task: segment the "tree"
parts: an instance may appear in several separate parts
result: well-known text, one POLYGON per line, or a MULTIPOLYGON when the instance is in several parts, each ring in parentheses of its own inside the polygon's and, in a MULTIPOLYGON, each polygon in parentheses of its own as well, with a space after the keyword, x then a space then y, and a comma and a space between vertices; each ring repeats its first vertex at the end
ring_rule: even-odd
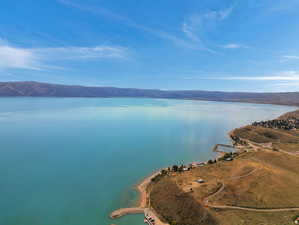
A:
POLYGON ((167 175, 167 170, 162 169, 161 172, 162 177, 163 176, 167 175))
POLYGON ((177 165, 173 165, 172 170, 175 172, 179 171, 178 170, 178 166, 177 165))
POLYGON ((179 172, 183 172, 183 170, 184 166, 182 164, 178 169, 179 172))

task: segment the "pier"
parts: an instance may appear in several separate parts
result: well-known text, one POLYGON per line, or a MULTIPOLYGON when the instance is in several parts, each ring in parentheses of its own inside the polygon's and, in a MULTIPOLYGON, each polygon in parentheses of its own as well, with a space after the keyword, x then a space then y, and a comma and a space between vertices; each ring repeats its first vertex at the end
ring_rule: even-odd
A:
POLYGON ((223 153, 226 151, 223 151, 219 150, 219 147, 223 147, 230 148, 234 149, 234 146, 226 144, 216 144, 213 148, 213 152, 223 153))
POLYGON ((113 211, 110 215, 111 218, 113 219, 121 217, 126 215, 135 214, 144 214, 144 208, 123 208, 121 209, 120 209, 113 211))

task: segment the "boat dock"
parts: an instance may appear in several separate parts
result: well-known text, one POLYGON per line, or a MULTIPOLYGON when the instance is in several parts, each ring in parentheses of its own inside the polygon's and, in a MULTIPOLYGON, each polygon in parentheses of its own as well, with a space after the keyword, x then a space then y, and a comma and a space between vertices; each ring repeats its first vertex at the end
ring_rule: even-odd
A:
POLYGON ((223 151, 219 150, 219 147, 231 148, 234 149, 234 146, 226 144, 216 144, 213 148, 213 152, 223 153, 226 151, 223 151))
POLYGON ((127 215, 134 214, 143 214, 144 212, 144 208, 121 208, 123 209, 119 209, 114 211, 110 214, 110 218, 114 219, 117 218, 127 215))

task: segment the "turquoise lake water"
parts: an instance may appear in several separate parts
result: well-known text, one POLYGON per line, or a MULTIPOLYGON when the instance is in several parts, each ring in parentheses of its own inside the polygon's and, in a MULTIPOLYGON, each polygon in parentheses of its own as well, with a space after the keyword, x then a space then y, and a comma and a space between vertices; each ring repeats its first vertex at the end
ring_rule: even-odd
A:
POLYGON ((115 209, 132 205, 138 196, 131 187, 144 177, 159 168, 174 164, 178 164, 196 161, 203 161, 213 157, 211 149, 215 143, 230 143, 226 133, 232 129, 254 121, 274 118, 285 112, 296 109, 292 107, 266 105, 175 100, 120 98, 111 99, 95 98, 0 98, 0 138, 1 142, 0 155, 0 225, 108 225, 112 223, 119 225, 143 225, 143 216, 130 216, 117 220, 109 220, 108 214, 115 209))

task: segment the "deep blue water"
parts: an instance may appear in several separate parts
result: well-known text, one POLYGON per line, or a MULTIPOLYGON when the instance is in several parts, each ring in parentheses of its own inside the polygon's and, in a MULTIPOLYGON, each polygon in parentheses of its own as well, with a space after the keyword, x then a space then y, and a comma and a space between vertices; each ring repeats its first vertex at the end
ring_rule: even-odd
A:
POLYGON ((227 132, 232 129, 254 121, 274 118, 285 112, 295 109, 291 107, 235 103, 150 99, 118 98, 113 99, 93 98, 0 98, 0 107, 0 225, 107 225, 114 223, 121 225, 139 225, 143 224, 142 216, 129 216, 119 220, 111 221, 107 216, 114 209, 131 205, 137 196, 132 186, 145 176, 157 169, 168 165, 201 160, 206 160, 214 156, 211 150, 212 146, 217 143, 228 143, 227 132))

